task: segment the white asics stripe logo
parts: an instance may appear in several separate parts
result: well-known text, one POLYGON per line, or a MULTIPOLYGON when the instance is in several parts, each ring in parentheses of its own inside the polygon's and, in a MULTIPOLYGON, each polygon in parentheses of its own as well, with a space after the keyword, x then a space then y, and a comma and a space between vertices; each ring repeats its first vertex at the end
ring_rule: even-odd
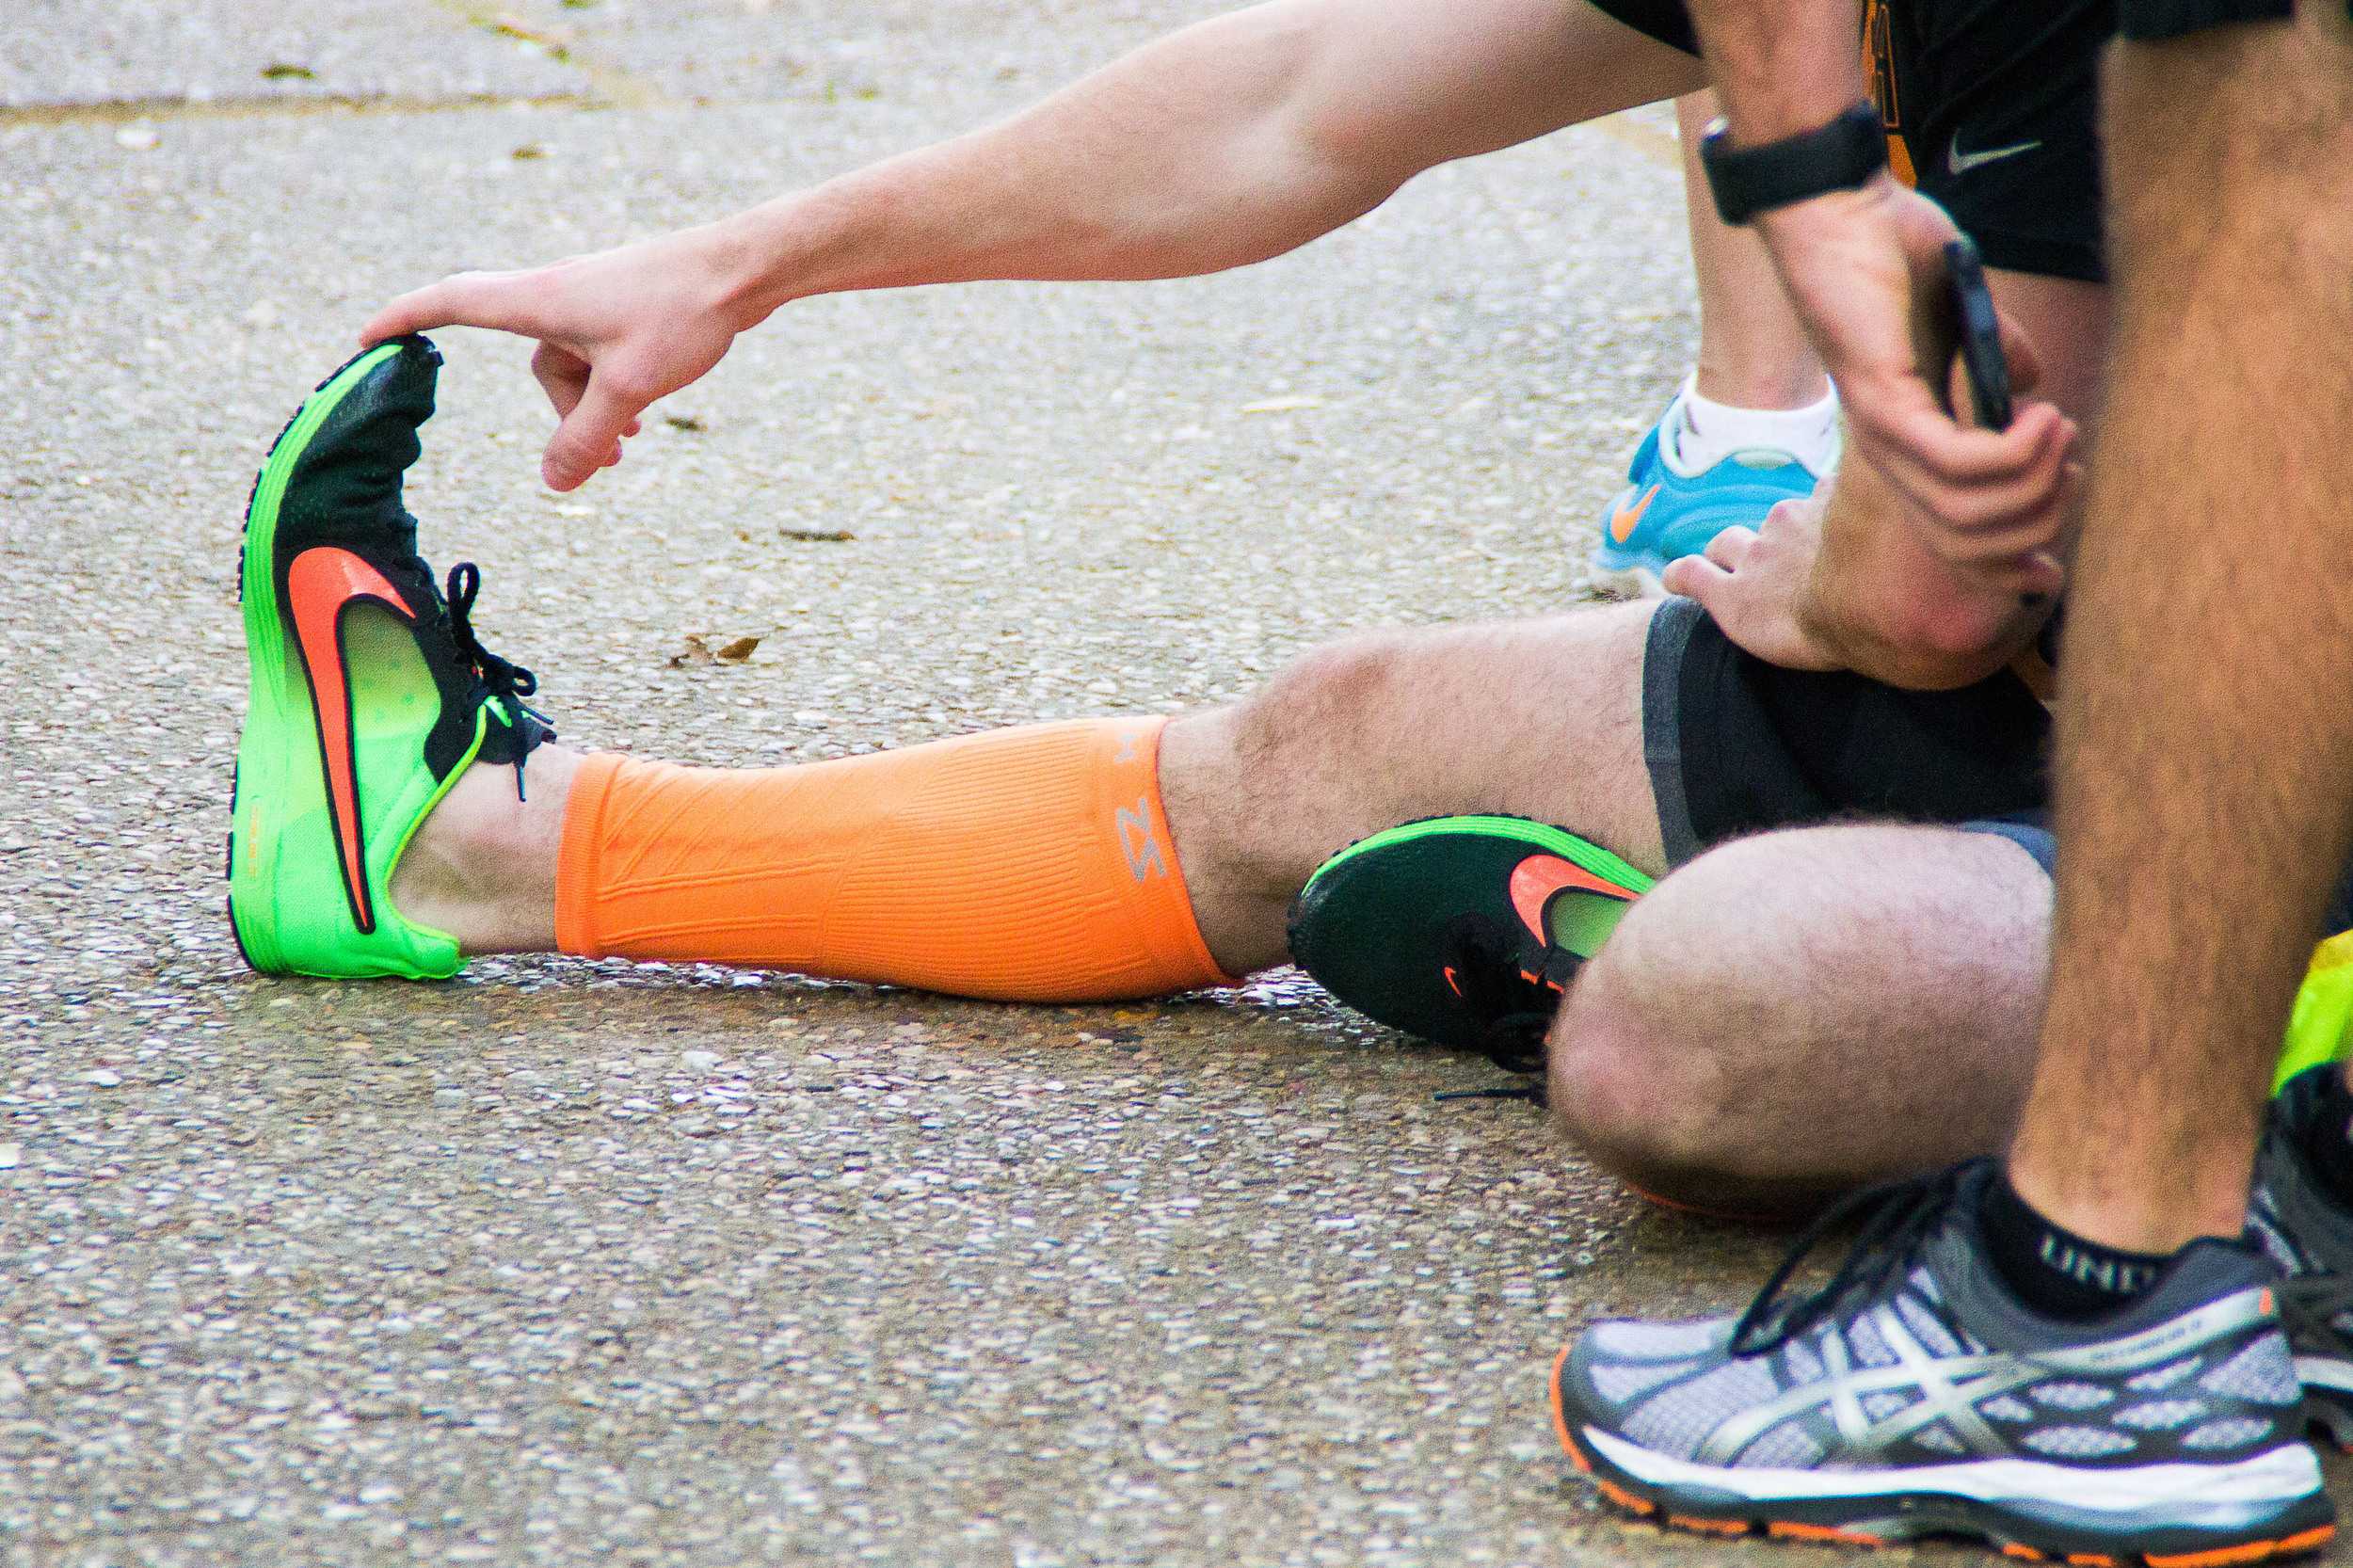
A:
POLYGON ((1959 144, 1959 136, 1957 133, 1948 147, 1948 173, 1957 178, 1981 166, 2018 155, 2041 147, 2043 141, 2038 139, 1997 148, 1964 153, 1959 144))
POLYGON ((2176 1462, 2127 1467, 2093 1468, 2078 1463, 2031 1461, 2013 1458, 1981 1459, 1932 1465, 1897 1465, 1877 1470, 1803 1470, 1764 1466, 1726 1468, 1677 1460, 1587 1424, 1578 1437, 1618 1468, 1653 1486, 1705 1488, 1762 1501, 1943 1493, 1992 1503, 2053 1496, 2113 1516, 2143 1509, 2181 1509, 2185 1498, 2212 1499, 2233 1509, 2295 1500, 2320 1491, 2322 1482, 2316 1456, 2308 1445, 2282 1437, 2277 1446, 2237 1462, 2208 1464, 2176 1462))

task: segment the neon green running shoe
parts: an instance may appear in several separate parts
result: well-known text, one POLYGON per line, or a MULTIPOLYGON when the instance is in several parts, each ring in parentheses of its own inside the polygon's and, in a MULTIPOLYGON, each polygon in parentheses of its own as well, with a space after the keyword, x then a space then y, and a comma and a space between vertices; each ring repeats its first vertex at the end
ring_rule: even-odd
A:
POLYGON ((1344 850, 1315 871, 1291 909, 1288 935, 1293 959, 1338 1000, 1374 1020, 1439 1044, 1481 1049, 1509 1070, 1542 1073, 1545 1032, 1568 984, 1653 879, 1617 856, 1561 828, 1506 815, 1428 818, 1378 833, 1344 850))
POLYGON ((274 444, 253 488, 245 531, 241 589, 252 684, 232 788, 229 868, 231 921, 246 961, 259 971, 332 977, 447 978, 462 966, 456 939, 402 919, 388 894, 394 869, 417 826, 472 761, 513 764, 520 796, 526 756, 554 730, 522 701, 537 688, 532 674, 483 649, 469 620, 481 576, 472 562, 452 569, 445 598, 416 551, 416 521, 401 504, 403 474, 422 452, 416 430, 432 414, 440 354, 424 337, 407 336, 367 349, 318 386, 274 444))

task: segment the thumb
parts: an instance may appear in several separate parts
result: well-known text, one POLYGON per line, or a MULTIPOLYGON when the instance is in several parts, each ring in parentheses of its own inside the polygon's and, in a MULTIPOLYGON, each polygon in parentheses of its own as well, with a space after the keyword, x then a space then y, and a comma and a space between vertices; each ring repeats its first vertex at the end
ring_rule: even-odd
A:
POLYGON ((577 488, 613 458, 626 426, 640 413, 648 400, 633 400, 615 391, 611 376, 593 372, 579 400, 564 417, 547 447, 542 461, 542 477, 552 490, 568 491, 577 488))
POLYGON ((1712 607, 1711 601, 1721 584, 1729 582, 1731 573, 1701 555, 1689 555, 1672 560, 1661 574, 1661 584, 1668 594, 1693 598, 1705 607, 1712 607))

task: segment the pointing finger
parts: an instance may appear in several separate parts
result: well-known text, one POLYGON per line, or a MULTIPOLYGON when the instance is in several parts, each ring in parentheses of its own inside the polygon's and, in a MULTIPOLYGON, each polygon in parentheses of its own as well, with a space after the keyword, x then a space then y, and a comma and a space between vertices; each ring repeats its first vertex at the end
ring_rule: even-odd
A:
POLYGON ((543 334, 534 289, 517 286, 516 280, 528 275, 514 273, 470 272, 457 274, 396 297, 376 313, 361 330, 363 346, 392 337, 449 326, 481 327, 536 338, 543 334))

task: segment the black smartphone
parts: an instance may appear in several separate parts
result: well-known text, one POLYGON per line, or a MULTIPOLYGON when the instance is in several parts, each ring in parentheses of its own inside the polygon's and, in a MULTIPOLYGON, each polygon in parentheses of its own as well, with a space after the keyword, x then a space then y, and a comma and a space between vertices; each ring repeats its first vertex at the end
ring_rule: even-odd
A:
MULTIPOLYGON (((1976 422, 1985 429, 2007 429, 2014 413, 2008 360, 2002 347, 1997 313, 1985 279, 1980 252, 1973 241, 1962 235, 1944 247, 1946 279, 1944 322, 1951 347, 1944 359, 1947 366, 1956 356, 1963 366, 1976 422)), ((2048 596, 2038 593, 2020 596, 2024 604, 2040 605, 2048 596)))
POLYGON ((2013 414, 2010 380, 1994 305, 1985 280, 1981 257, 1975 243, 1964 236, 1948 242, 1944 249, 1946 277, 1945 315, 1953 349, 1964 367, 1975 418, 1979 426, 1996 430, 2008 427, 2013 414))

